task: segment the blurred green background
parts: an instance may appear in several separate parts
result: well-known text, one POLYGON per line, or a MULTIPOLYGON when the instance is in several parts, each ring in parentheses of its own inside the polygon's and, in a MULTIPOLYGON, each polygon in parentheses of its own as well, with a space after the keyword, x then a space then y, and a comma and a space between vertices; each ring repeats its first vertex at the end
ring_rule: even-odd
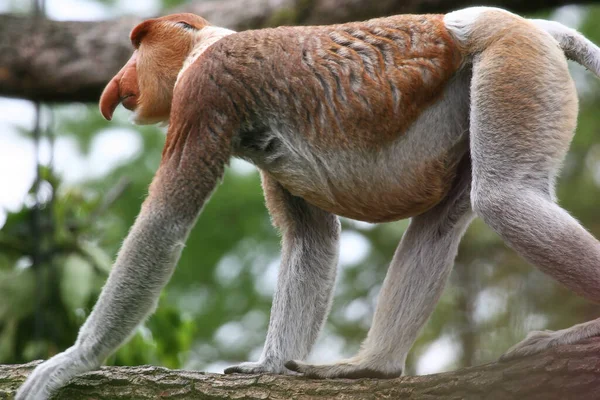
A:
MULTIPOLYGON (((16 115, 0 115, 4 144, 0 150, 0 176, 17 177, 0 187, 0 363, 18 363, 49 357, 71 345, 97 297, 119 247, 137 213, 159 161, 165 128, 132 126, 121 107, 112 123, 102 119, 95 105, 42 106, 40 113, 39 165, 35 164, 32 130, 35 113, 30 102, 0 99, 0 106, 16 115), (27 162, 7 163, 12 148, 24 148, 30 154, 27 162), (34 181, 36 168, 41 180, 34 181)), ((108 364, 122 365, 149 364, 221 372, 224 366, 258 358, 265 336, 279 259, 279 235, 270 225, 255 168, 236 160, 194 228, 172 280, 163 293, 157 311, 117 353, 108 359, 108 364)), ((480 220, 475 220, 464 238, 448 287, 408 358, 408 373, 429 373, 492 361, 532 329, 559 329, 600 316, 600 308, 575 296, 520 259, 480 220)), ((408 221, 374 225, 344 219, 339 276, 331 315, 310 360, 324 362, 354 354, 368 329, 385 271, 408 221)), ((596 236, 600 238, 600 81, 582 68, 572 65, 581 100, 578 130, 557 186, 560 202, 596 236)), ((50 17, 70 16, 77 4, 102 18, 136 11, 136 2, 67 0, 47 3, 50 17)), ((546 18, 556 18, 578 29, 594 42, 600 42, 600 6, 569 7, 540 15, 546 18)), ((23 11, 23 2, 0 0, 1 11, 23 11)), ((182 1, 161 0, 142 13, 158 12, 182 1)))

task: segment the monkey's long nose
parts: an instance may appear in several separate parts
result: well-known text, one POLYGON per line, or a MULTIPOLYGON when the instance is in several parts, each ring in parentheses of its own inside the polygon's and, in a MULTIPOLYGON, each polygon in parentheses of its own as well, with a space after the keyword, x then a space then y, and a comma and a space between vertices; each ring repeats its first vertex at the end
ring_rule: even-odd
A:
POLYGON ((105 88, 99 100, 99 107, 104 119, 111 120, 115 109, 122 102, 127 109, 132 110, 136 108, 139 91, 137 81, 136 63, 137 57, 137 51, 135 51, 127 63, 123 67, 110 81, 105 88))
POLYGON ((100 98, 99 106, 101 113, 105 119, 111 121, 114 111, 120 102, 121 101, 119 93, 119 83, 116 75, 108 84, 105 88, 100 98))
POLYGON ((122 103, 125 108, 132 111, 137 107, 137 94, 133 92, 121 94, 123 90, 123 85, 119 83, 118 79, 116 77, 111 80, 102 93, 99 103, 100 110, 104 118, 110 121, 117 106, 122 103))

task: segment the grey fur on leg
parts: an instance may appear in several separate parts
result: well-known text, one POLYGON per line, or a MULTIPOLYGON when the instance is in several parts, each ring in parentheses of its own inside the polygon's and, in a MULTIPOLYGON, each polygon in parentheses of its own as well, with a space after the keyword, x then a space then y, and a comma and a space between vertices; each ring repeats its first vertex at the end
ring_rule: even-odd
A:
POLYGON ((284 366, 285 362, 291 359, 303 359, 308 355, 317 338, 330 309, 339 252, 340 223, 336 216, 311 205, 301 198, 293 196, 271 177, 263 173, 263 183, 268 207, 274 223, 282 232, 282 257, 265 346, 258 362, 249 362, 227 368, 224 373, 277 373, 292 374, 284 366))
MULTIPOLYGON (((578 222, 551 200, 549 195, 530 190, 507 190, 502 195, 495 193, 499 197, 493 198, 489 193, 484 196, 479 195, 475 208, 488 224, 502 236, 507 243, 526 259, 574 291, 593 301, 600 302, 600 244, 578 222), (498 207, 502 204, 502 212, 498 207)), ((524 340, 511 348, 502 356, 503 360, 527 356, 538 353, 561 344, 570 344, 600 334, 600 320, 595 320, 557 331, 531 331, 524 340)))
POLYGON ((468 156, 458 170, 458 175, 453 188, 445 199, 430 211, 413 218, 395 254, 385 279, 379 298, 376 311, 371 329, 358 354, 352 358, 331 364, 313 365, 294 360, 285 364, 288 368, 312 378, 365 378, 370 377, 389 378, 400 376, 403 371, 406 357, 419 332, 429 317, 445 285, 455 257, 460 239, 474 216, 471 210, 469 196, 471 177, 468 156))

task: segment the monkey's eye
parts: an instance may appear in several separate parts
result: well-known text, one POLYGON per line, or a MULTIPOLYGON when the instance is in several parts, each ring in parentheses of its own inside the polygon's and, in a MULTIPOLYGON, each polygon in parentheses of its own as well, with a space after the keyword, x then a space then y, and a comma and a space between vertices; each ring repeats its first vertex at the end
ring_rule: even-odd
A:
POLYGON ((185 22, 181 21, 176 23, 180 26, 187 30, 191 30, 196 31, 197 29, 193 26, 185 22))

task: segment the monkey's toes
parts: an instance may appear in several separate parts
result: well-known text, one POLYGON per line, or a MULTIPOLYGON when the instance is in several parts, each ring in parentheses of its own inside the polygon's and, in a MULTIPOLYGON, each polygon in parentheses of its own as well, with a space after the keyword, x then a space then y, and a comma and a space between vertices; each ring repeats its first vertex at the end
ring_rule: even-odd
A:
POLYGON ((231 374, 242 373, 246 373, 241 366, 232 366, 224 369, 224 374, 231 374))
POLYGON ((224 370, 224 374, 285 374, 290 375, 294 374, 279 363, 269 362, 243 362, 241 364, 229 367, 224 370))
POLYGON ((277 372, 260 363, 247 362, 238 365, 229 367, 224 370, 224 374, 260 374, 271 373, 275 373, 277 372))
POLYGON ((342 363, 323 365, 314 365, 292 360, 285 363, 285 367, 292 371, 299 373, 309 378, 321 379, 332 378, 345 378, 349 379, 370 378, 390 379, 401 376, 402 370, 392 372, 380 370, 369 366, 365 366, 361 364, 342 363))
POLYGON ((533 331, 529 333, 525 339, 512 347, 498 359, 502 362, 533 355, 542 352, 547 349, 555 346, 560 343, 557 339, 557 333, 549 330, 543 331, 533 331))

